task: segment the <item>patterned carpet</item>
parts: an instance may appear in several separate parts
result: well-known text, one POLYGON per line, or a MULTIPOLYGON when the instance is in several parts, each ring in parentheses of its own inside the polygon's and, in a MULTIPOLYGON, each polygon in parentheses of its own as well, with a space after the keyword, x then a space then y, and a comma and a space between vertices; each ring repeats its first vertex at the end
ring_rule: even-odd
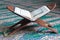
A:
MULTIPOLYGON (((22 30, 17 33, 18 33, 10 36, 10 37, 3 37, 3 35, 0 36, 0 40, 60 40, 60 36, 59 36, 60 35, 60 14, 59 14, 60 12, 58 12, 58 10, 59 8, 57 8, 46 15, 42 17, 41 17, 42 20, 46 21, 46 22, 50 23, 52 25, 52 28, 54 28, 58 30, 58 34, 53 34, 53 33, 41 33, 39 32, 38 33, 33 31, 28 31, 28 29, 34 29, 38 31, 41 31, 41 30, 47 30, 47 28, 43 28, 43 27, 37 27, 37 26, 40 26, 35 23, 31 23, 30 27, 32 27, 32 28, 28 28, 27 30, 26 29, 25 30, 22 30), (31 26, 31 25, 33 25, 31 26), (33 27, 32 26, 33 26, 33 27)), ((12 5, 12 6, 16 6, 30 11, 30 12, 37 9, 37 8, 41 7, 42 5, 45 5, 50 3, 53 3, 51 0, 48 1, 48 0, 46 0, 44 1, 44 0, 18 0, 16 1, 16 0, 0 0, 0 31, 4 31, 3 29, 7 27, 9 27, 13 25, 23 19, 23 18, 20 17, 20 16, 18 16, 17 15, 11 12, 6 8, 7 5, 12 5)), ((0 34, 4 34, 2 32, 0 32, 0 34)))

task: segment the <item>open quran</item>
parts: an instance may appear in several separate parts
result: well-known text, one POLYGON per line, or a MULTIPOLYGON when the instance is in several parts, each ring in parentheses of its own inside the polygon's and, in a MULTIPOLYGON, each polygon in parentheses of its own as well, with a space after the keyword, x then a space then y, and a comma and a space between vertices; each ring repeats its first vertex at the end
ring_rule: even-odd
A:
POLYGON ((40 17, 41 17, 51 11, 50 10, 47 6, 42 6, 42 7, 35 10, 31 12, 30 12, 27 10, 26 10, 16 7, 15 8, 14 12, 17 14, 22 16, 32 21, 34 21, 40 17))

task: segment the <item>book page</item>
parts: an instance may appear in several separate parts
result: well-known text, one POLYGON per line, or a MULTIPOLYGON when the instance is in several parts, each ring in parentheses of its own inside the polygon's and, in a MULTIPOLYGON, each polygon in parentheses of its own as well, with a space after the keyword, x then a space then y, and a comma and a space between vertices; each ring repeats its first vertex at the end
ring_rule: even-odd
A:
POLYGON ((31 12, 31 13, 33 17, 31 20, 33 20, 33 21, 39 18, 40 17, 41 17, 51 11, 50 10, 47 6, 42 6, 42 7, 36 10, 31 12))
POLYGON ((14 12, 19 15, 25 18, 30 19, 32 18, 31 13, 29 11, 16 7, 15 6, 15 11, 14 12))

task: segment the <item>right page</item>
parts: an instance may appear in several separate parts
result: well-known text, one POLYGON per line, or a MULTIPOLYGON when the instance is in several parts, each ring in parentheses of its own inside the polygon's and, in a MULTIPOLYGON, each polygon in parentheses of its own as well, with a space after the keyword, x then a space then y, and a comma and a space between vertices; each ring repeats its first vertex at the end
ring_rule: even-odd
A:
POLYGON ((32 17, 33 16, 31 20, 34 21, 39 18, 43 16, 49 12, 50 12, 50 10, 47 6, 43 6, 31 12, 32 17))

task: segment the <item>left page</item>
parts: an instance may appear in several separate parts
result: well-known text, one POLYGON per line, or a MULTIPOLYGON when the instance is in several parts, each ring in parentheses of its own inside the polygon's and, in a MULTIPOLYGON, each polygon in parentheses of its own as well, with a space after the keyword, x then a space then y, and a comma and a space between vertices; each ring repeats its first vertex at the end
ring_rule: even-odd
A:
POLYGON ((16 7, 15 8, 14 12, 19 15, 25 18, 30 19, 32 18, 31 13, 29 11, 16 7))

